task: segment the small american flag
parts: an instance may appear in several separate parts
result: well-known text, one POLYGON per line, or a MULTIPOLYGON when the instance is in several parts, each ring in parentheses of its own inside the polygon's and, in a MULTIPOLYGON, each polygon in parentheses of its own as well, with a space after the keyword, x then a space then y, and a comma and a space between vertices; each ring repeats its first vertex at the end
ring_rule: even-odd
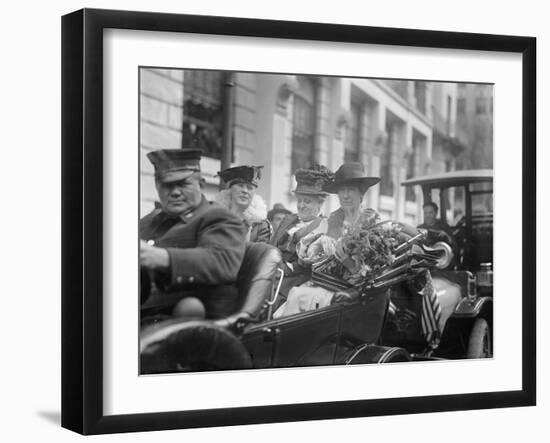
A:
POLYGON ((422 331, 431 349, 436 349, 439 345, 441 337, 441 327, 440 323, 441 317, 441 307, 439 301, 430 272, 427 271, 416 278, 421 280, 416 282, 417 284, 424 279, 424 283, 421 288, 417 293, 422 296, 422 312, 421 319, 422 331))

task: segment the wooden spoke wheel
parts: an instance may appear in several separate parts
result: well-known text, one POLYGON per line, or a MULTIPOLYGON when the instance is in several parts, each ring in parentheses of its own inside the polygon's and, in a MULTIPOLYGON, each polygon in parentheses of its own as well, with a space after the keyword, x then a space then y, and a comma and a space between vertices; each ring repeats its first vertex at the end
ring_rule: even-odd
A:
POLYGON ((477 318, 475 321, 470 334, 467 351, 467 358, 491 358, 493 354, 493 346, 490 327, 487 321, 482 318, 477 318))

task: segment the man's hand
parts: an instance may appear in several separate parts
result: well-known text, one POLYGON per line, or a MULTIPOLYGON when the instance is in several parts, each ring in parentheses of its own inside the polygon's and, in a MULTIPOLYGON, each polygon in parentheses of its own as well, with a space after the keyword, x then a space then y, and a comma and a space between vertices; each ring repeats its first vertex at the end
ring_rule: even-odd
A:
POLYGON ((170 263, 168 252, 162 248, 156 247, 140 239, 140 262, 141 266, 154 270, 157 269, 166 269, 169 267, 170 263))

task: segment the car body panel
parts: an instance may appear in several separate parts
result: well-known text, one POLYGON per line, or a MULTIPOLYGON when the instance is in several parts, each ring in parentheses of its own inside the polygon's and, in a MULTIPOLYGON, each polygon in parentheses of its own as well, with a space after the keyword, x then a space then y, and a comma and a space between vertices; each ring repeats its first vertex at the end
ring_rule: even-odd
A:
POLYGON ((372 344, 378 341, 388 306, 388 292, 384 289, 376 289, 365 292, 357 301, 338 304, 265 322, 260 325, 251 326, 245 330, 241 338, 252 357, 254 367, 287 367, 343 364, 347 356, 356 346, 367 343, 372 344))
POLYGON ((456 307, 453 313, 453 317, 477 317, 482 311, 487 304, 492 304, 492 297, 477 297, 475 298, 465 298, 460 301, 456 307))
MULTIPOLYGON (((422 295, 413 292, 406 283, 392 288, 390 295, 392 306, 382 333, 382 341, 383 345, 402 346, 415 352, 426 347, 426 339, 423 333, 421 324, 422 312, 422 295)), ((444 331, 447 321, 453 316, 457 306, 465 299, 460 285, 441 276, 433 277, 433 284, 436 292, 441 313, 439 325, 440 331, 444 331)))

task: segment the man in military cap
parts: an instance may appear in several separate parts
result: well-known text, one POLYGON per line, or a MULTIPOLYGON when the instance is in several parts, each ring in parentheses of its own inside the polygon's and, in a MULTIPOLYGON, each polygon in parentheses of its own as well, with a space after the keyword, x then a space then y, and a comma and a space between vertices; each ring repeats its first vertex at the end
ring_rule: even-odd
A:
POLYGON ((245 251, 245 227, 237 216, 223 206, 208 201, 201 192, 200 151, 187 149, 153 151, 147 155, 155 168, 155 182, 161 206, 140 220, 140 264, 143 271, 152 277, 156 287, 142 304, 142 316, 153 314, 163 314, 189 316, 199 316, 203 306, 207 318, 219 318, 230 314, 236 309, 237 291, 234 285, 245 251))

